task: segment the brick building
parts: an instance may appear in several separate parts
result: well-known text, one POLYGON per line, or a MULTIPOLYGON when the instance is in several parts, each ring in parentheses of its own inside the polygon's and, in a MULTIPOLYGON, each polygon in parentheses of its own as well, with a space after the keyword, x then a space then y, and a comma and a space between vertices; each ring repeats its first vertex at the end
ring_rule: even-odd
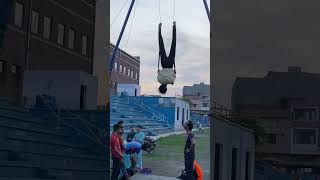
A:
POLYGON ((66 1, 62 0, 12 0, 11 9, 8 23, 4 34, 3 45, 0 49, 0 96, 4 96, 9 97, 10 101, 17 103, 22 103, 22 85, 23 75, 26 70, 52 70, 56 71, 63 70, 70 70, 79 71, 92 74, 93 68, 93 54, 94 40, 95 18, 95 0, 70 0, 66 1))
MULTIPOLYGON (((116 93, 118 84, 132 84, 139 85, 140 73, 140 57, 135 57, 127 53, 119 48, 117 52, 117 53, 114 65, 110 79, 110 90, 112 94, 116 93)), ((110 58, 112 55, 112 53, 115 46, 112 44, 110 44, 110 58)))
POLYGON ((264 143, 256 147, 257 159, 267 160, 273 162, 280 168, 294 174, 296 173, 301 174, 311 173, 316 174, 320 174, 320 118, 319 114, 320 102, 320 74, 315 74, 302 72, 300 67, 289 67, 288 72, 269 72, 264 78, 237 78, 233 86, 232 101, 232 107, 234 111, 248 115, 255 118, 258 124, 263 127, 266 133, 264 143))
POLYGON ((184 86, 183 89, 183 98, 189 100, 191 104, 191 110, 194 111, 200 111, 209 113, 210 107, 210 85, 204 84, 205 83, 201 83, 199 84, 195 84, 192 86, 184 86))

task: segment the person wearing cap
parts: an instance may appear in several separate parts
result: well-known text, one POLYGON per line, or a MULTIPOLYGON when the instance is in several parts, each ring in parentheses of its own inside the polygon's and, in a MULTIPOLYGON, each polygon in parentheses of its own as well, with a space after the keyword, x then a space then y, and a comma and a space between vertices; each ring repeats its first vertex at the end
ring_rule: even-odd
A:
MULTIPOLYGON (((138 142, 138 143, 142 144, 144 143, 145 135, 142 131, 142 126, 140 125, 138 125, 136 131, 137 131, 133 139, 134 142, 138 142)), ((140 172, 142 169, 142 152, 141 150, 138 154, 137 152, 137 168, 140 172)))

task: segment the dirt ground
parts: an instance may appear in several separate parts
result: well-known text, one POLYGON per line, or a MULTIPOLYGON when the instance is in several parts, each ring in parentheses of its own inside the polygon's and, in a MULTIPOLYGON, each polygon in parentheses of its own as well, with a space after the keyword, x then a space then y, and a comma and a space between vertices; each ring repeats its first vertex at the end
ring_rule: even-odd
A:
MULTIPOLYGON (((185 142, 185 134, 180 135, 175 135, 163 138, 159 140, 158 145, 155 151, 151 154, 143 154, 143 167, 152 169, 152 174, 162 176, 173 177, 177 177, 184 168, 183 150, 185 142)), ((201 166, 204 173, 204 180, 210 180, 210 130, 206 129, 200 134, 197 132, 195 132, 196 140, 196 160, 201 166)))

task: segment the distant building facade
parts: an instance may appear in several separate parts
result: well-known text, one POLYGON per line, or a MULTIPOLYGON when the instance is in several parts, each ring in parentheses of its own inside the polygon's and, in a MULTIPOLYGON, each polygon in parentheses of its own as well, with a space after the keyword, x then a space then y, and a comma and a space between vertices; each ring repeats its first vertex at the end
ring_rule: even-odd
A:
POLYGON ((183 89, 183 98, 189 101, 190 103, 191 111, 193 111, 198 112, 196 111, 209 112, 210 110, 210 85, 204 84, 205 83, 201 83, 199 84, 195 84, 192 86, 184 86, 183 89))
POLYGON ((77 71, 92 74, 93 70, 93 57, 95 18, 95 1, 91 0, 84 0, 80 1, 74 0, 65 1, 51 0, 33 0, 32 5, 29 1, 17 0, 12 0, 9 21, 3 37, 3 43, 0 49, 0 96, 8 97, 11 102, 21 104, 23 100, 23 75, 26 70, 30 71, 35 70, 48 70, 52 71, 67 70, 77 71))
MULTIPOLYGON (((110 93, 113 94, 117 93, 117 88, 119 84, 132 84, 139 85, 140 73, 140 57, 135 57, 127 53, 119 48, 117 52, 115 61, 113 67, 110 79, 110 93)), ((113 44, 110 44, 110 58, 112 55, 113 51, 115 47, 113 44)))
POLYGON ((233 86, 232 97, 232 107, 234 111, 253 117, 257 120, 257 124, 264 128, 266 133, 263 145, 257 146, 257 159, 266 160, 276 163, 281 168, 292 174, 316 173, 320 173, 320 118, 319 114, 320 102, 320 74, 315 74, 303 72, 300 67, 289 67, 287 72, 276 72, 270 71, 264 78, 237 78, 233 86))

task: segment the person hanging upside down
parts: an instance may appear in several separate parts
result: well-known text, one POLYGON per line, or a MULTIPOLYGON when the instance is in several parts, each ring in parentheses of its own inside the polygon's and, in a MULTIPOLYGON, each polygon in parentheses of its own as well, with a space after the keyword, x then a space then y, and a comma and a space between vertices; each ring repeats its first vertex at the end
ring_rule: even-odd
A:
POLYGON ((175 79, 176 75, 175 57, 176 45, 176 23, 174 20, 173 25, 173 34, 171 47, 170 52, 168 57, 165 50, 163 39, 161 33, 161 29, 162 23, 159 24, 159 52, 158 71, 158 80, 161 84, 159 88, 159 92, 162 94, 165 94, 167 90, 167 84, 174 84, 175 79), (159 61, 161 61, 162 70, 159 69, 159 61))

